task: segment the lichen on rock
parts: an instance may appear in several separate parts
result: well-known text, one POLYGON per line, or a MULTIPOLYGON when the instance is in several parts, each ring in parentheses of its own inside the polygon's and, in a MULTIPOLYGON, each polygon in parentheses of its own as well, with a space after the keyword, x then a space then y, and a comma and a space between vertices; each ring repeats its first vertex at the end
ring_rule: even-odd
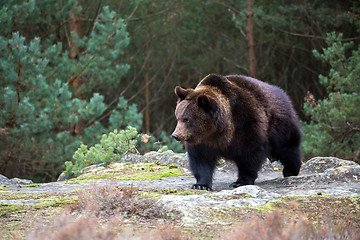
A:
MULTIPOLYGON (((100 186, 109 185, 116 187, 132 186, 134 193, 145 199, 150 198, 157 202, 163 211, 179 212, 176 221, 180 221, 178 226, 201 235, 205 230, 199 233, 197 225, 201 224, 208 230, 215 229, 226 229, 252 214, 261 214, 268 211, 279 210, 286 212, 286 208, 291 205, 291 202, 296 202, 303 213, 310 218, 320 222, 326 220, 324 214, 318 211, 330 211, 336 206, 337 210, 332 212, 332 218, 344 217, 348 211, 352 223, 359 227, 360 217, 360 201, 356 200, 360 197, 360 166, 352 162, 335 158, 314 158, 303 164, 300 176, 283 178, 280 171, 274 171, 273 167, 269 161, 260 173, 255 185, 242 186, 234 189, 228 186, 237 176, 230 163, 221 162, 214 176, 214 191, 210 192, 190 189, 195 180, 187 169, 187 154, 176 154, 169 151, 164 153, 153 152, 143 155, 137 155, 129 154, 120 161, 106 165, 95 165, 84 169, 79 177, 65 182, 42 183, 25 187, 0 175, 1 192, 0 205, 7 217, 1 221, 5 227, 3 231, 13 226, 10 222, 19 222, 16 226, 20 228, 25 218, 30 214, 35 216, 34 211, 45 211, 50 203, 52 211, 61 207, 63 202, 70 204, 74 199, 74 191, 100 186), (164 173, 175 173, 179 171, 181 175, 171 174, 160 175, 164 173), (61 195, 64 200, 57 200, 61 195), (26 207, 26 211, 20 210, 26 207), (14 214, 10 213, 13 208, 14 214)), ((214 237, 216 233, 210 232, 209 236, 214 237)))

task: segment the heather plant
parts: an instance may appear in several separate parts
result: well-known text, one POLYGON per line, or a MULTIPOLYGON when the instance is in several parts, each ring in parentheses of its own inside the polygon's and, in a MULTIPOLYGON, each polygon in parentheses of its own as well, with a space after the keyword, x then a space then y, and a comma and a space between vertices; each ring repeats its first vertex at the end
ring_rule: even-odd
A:
POLYGON ((253 216, 249 219, 244 221, 241 225, 236 226, 231 232, 224 233, 221 239, 224 240, 235 240, 239 239, 246 240, 251 240, 255 239, 260 240, 308 240, 310 239, 315 240, 332 239, 336 240, 347 239, 359 239, 360 235, 360 231, 350 224, 341 221, 335 222, 327 222, 320 226, 317 226, 300 213, 299 214, 298 218, 292 217, 282 212, 275 211, 266 213, 264 217, 253 216))
POLYGON ((323 49, 323 53, 314 50, 315 57, 329 64, 330 68, 329 72, 327 76, 321 75, 319 77, 320 82, 326 89, 328 96, 324 99, 316 100, 310 92, 305 99, 304 109, 311 119, 309 124, 303 123, 304 138, 302 147, 306 159, 316 156, 334 156, 359 162, 360 160, 360 113, 359 109, 360 103, 360 44, 356 49, 353 42, 343 43, 341 34, 332 33, 327 35, 327 40, 328 48, 323 49))
POLYGON ((133 217, 143 219, 167 219, 171 220, 171 216, 178 216, 171 212, 167 212, 155 199, 151 198, 142 197, 139 193, 136 188, 130 187, 115 187, 113 183, 105 186, 95 186, 88 191, 79 191, 78 194, 79 200, 74 204, 70 206, 71 210, 83 213, 90 209, 97 217, 107 219, 114 216, 127 218, 131 218, 133 217))

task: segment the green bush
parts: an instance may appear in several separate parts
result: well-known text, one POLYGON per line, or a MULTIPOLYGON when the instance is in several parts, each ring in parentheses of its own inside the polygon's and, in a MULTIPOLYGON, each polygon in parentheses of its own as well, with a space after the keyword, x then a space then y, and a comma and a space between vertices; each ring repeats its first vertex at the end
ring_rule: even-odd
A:
POLYGON ((143 153, 150 151, 164 151, 171 150, 178 153, 185 151, 182 145, 174 140, 170 139, 165 132, 161 133, 160 141, 156 141, 156 138, 148 134, 138 134, 136 128, 130 126, 125 130, 115 130, 107 134, 103 134, 99 142, 90 148, 86 145, 82 143, 73 156, 73 161, 66 161, 65 164, 66 168, 65 173, 68 177, 73 177, 78 175, 82 169, 88 166, 96 164, 114 162, 120 160, 125 153, 139 153, 138 149, 143 153))
POLYGON ((81 144, 80 148, 73 154, 74 163, 70 161, 65 162, 66 169, 64 173, 68 176, 76 176, 80 173, 81 169, 94 164, 107 163, 114 162, 120 160, 123 155, 130 152, 134 153, 137 152, 136 147, 137 142, 136 137, 138 134, 136 128, 130 126, 125 130, 120 130, 119 132, 116 130, 107 134, 102 135, 100 142, 89 148, 87 145, 81 144))
POLYGON ((307 160, 315 156, 334 156, 355 161, 360 163, 360 113, 359 109, 360 103, 360 45, 355 49, 353 42, 343 43, 341 34, 330 33, 327 37, 328 48, 324 49, 322 54, 314 50, 314 55, 319 59, 329 64, 330 68, 329 72, 327 76, 319 75, 320 83, 326 87, 328 95, 326 99, 316 100, 310 92, 305 99, 304 110, 311 118, 310 124, 303 123, 304 140, 302 145, 304 156, 307 160))

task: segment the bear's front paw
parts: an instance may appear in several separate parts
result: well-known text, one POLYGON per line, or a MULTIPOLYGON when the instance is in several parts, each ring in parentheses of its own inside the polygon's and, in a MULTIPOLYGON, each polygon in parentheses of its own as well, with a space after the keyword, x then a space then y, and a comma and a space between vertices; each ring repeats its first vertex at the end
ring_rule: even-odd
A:
POLYGON ((193 189, 203 190, 212 191, 212 188, 209 187, 205 185, 195 184, 192 186, 192 190, 193 189))
POLYGON ((230 184, 229 187, 237 188, 238 187, 243 186, 248 184, 244 184, 243 182, 234 182, 230 184))
POLYGON ((236 179, 238 180, 229 185, 229 187, 237 188, 238 187, 246 185, 254 185, 255 183, 255 178, 243 177, 238 179, 236 179))

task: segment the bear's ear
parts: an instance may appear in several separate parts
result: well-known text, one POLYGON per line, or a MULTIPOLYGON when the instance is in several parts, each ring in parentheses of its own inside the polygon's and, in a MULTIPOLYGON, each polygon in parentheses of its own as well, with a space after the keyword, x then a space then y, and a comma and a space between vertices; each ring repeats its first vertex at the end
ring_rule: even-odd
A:
POLYGON ((216 103, 215 100, 205 95, 202 95, 198 96, 197 100, 198 106, 206 111, 208 111, 214 108, 216 103))
POLYGON ((185 99, 188 94, 192 91, 194 90, 190 89, 183 89, 182 87, 178 86, 176 86, 175 90, 175 94, 177 95, 180 100, 181 101, 185 99))

